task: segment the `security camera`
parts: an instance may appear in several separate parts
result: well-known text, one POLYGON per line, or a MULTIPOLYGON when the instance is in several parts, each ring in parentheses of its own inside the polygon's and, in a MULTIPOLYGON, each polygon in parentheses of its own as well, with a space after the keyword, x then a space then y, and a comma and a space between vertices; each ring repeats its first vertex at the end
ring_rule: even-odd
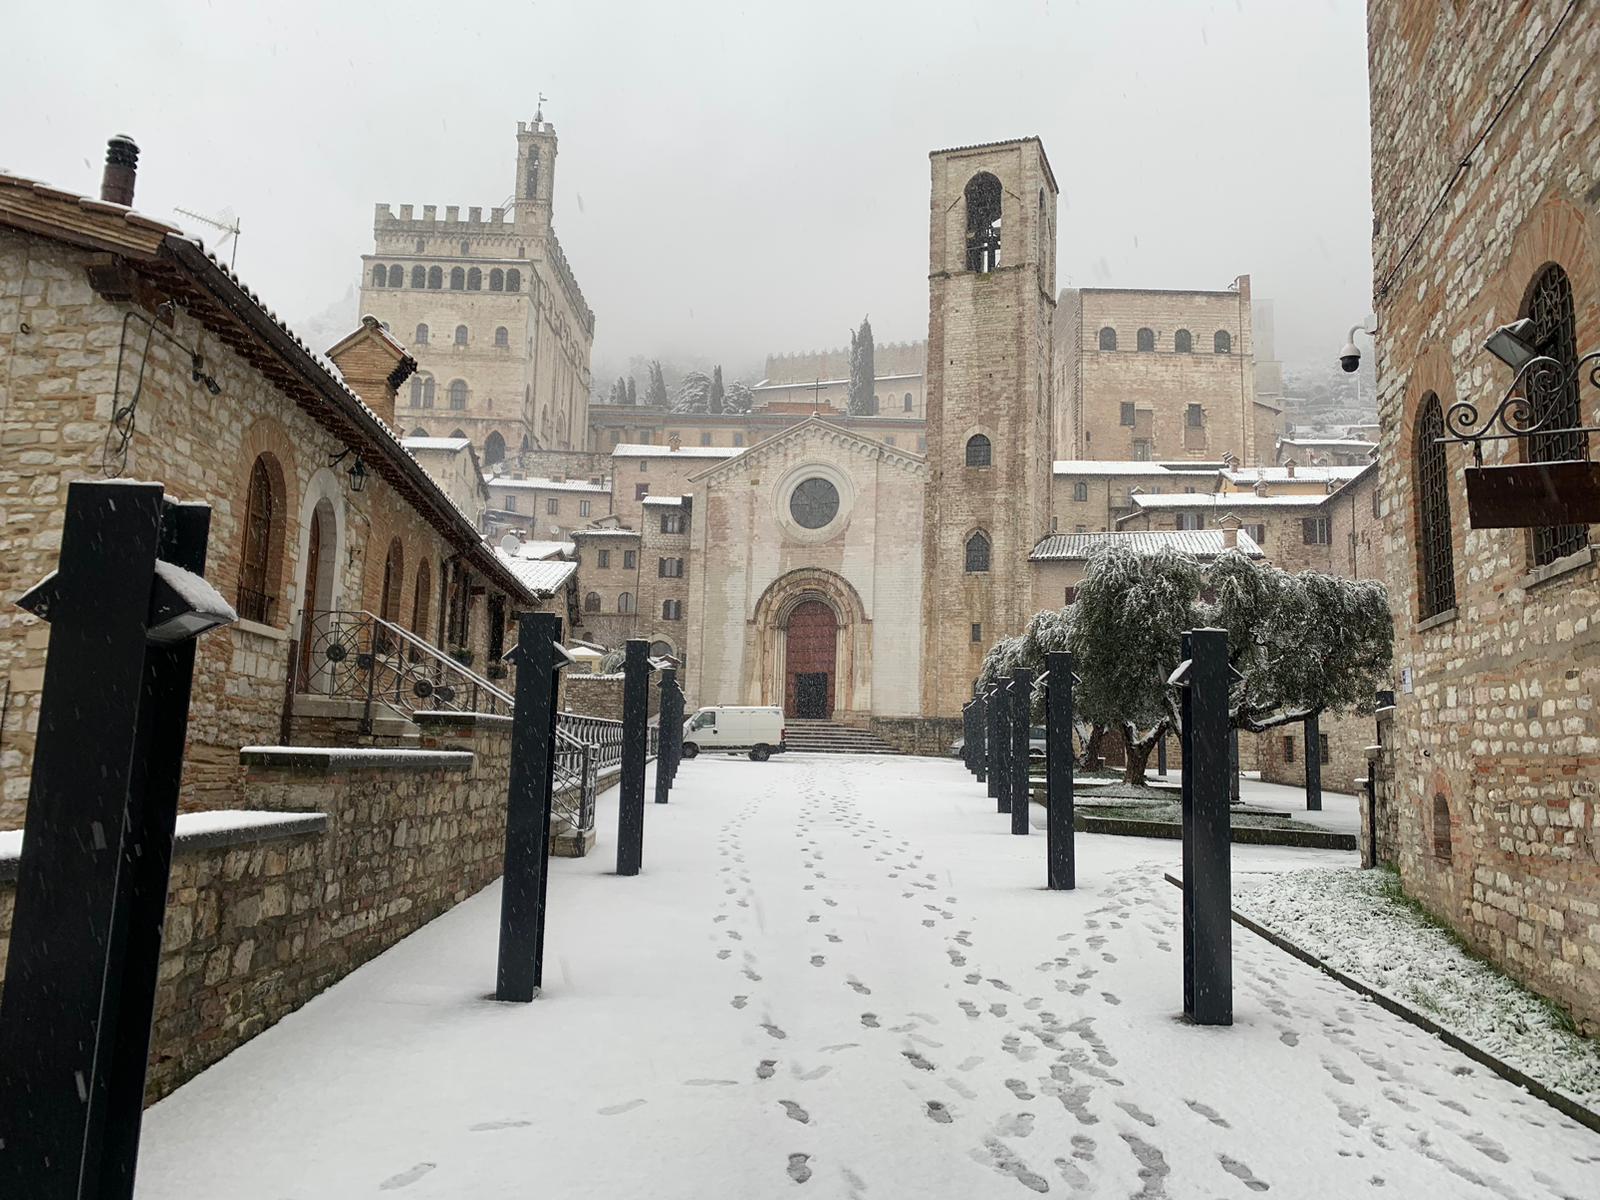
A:
POLYGON ((1342 369, 1345 373, 1354 373, 1359 369, 1361 358, 1360 350, 1353 342, 1349 342, 1342 349, 1339 356, 1339 362, 1342 369))

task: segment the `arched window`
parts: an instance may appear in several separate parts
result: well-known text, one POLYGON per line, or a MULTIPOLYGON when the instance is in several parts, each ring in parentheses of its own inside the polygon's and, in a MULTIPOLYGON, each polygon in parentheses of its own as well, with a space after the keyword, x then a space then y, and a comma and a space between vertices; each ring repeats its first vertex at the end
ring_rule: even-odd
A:
POLYGON ((429 436, 428 430, 420 426, 411 430, 408 436, 414 438, 425 438, 429 436))
POLYGON ((456 327, 454 333, 454 344, 459 347, 464 347, 468 345, 468 328, 463 324, 456 327))
POLYGON ((458 379, 451 382, 448 389, 449 406, 450 410, 464 410, 467 405, 468 388, 465 381, 458 379))
POLYGON ((1439 442, 1445 432, 1438 396, 1430 391, 1422 400, 1414 437, 1415 483, 1417 502, 1418 555, 1421 578, 1421 619, 1428 619, 1455 606, 1452 535, 1445 446, 1439 442))
POLYGON ((986 467, 991 465, 992 459, 992 448, 990 440, 987 436, 980 434, 975 434, 966 442, 965 462, 968 467, 986 467))
POLYGON ((463 430, 456 428, 448 436, 451 438, 465 438, 465 434, 463 430))
POLYGON ((540 163, 540 155, 538 149, 530 149, 527 168, 525 198, 534 199, 538 198, 540 163))
POLYGON ((425 239, 419 238, 415 240, 414 245, 415 252, 419 254, 424 253, 426 249, 426 244, 425 239))
POLYGON ((1136 350, 1143 352, 1153 352, 1155 348, 1155 335, 1152 329, 1146 328, 1140 328, 1136 334, 1136 350))
POLYGON ((475 267, 468 270, 467 275, 467 290, 482 290, 483 280, 482 272, 480 268, 475 267))
POLYGON ((496 464, 504 460, 506 449, 505 440, 499 432, 495 431, 490 434, 484 443, 484 456, 483 461, 485 466, 496 464))
POLYGON ((427 286, 429 290, 441 290, 443 278, 442 272, 442 268, 438 266, 434 266, 428 269, 427 282, 427 286))
POLYGON ((387 270, 384 265, 379 264, 373 267, 372 276, 372 285, 375 287, 382 287, 386 286, 387 270))
POLYGON ((248 482, 236 607, 240 618, 266 624, 273 622, 276 598, 275 593, 282 553, 284 510, 284 487, 281 469, 273 455, 261 454, 253 463, 248 482))
POLYGON ((967 270, 986 274, 1000 265, 1000 247, 1002 204, 1002 190, 998 179, 990 173, 980 172, 971 179, 965 189, 967 270))
POLYGON ((1231 354, 1231 334, 1225 330, 1217 330, 1214 335, 1214 354, 1231 354))
POLYGON ((509 292, 520 292, 521 288, 521 278, 520 271, 516 269, 509 269, 506 271, 505 284, 505 290, 509 292))
POLYGON ((423 323, 419 323, 416 327, 414 340, 414 344, 418 346, 428 345, 429 337, 429 328, 427 324, 423 323))
POLYGON ((388 286, 394 288, 399 288, 403 286, 404 282, 404 268, 397 264, 388 267, 388 286))
POLYGON ((1442 793, 1435 793, 1432 805, 1432 836, 1434 857, 1441 862, 1450 863, 1453 859, 1453 845, 1451 821, 1448 800, 1442 793))
POLYGON ((435 380, 430 376, 423 376, 422 407, 427 408, 434 408, 436 389, 435 380))
MULTIPOLYGON (((1523 314, 1534 323, 1533 340, 1540 355, 1555 359, 1564 367, 1560 375, 1534 376, 1544 386, 1528 386, 1531 416, 1550 430, 1571 430, 1584 424, 1580 400, 1573 296, 1570 280, 1561 266, 1551 263, 1541 270, 1531 285, 1523 314)), ((1534 528, 1532 535, 1534 565, 1542 566, 1583 550, 1588 543, 1587 525, 1576 524, 1534 528)), ((1583 459, 1587 453, 1587 435, 1569 432, 1540 432, 1527 438, 1527 461, 1547 462, 1583 459)))
POLYGON ((384 563, 378 615, 389 622, 399 623, 401 595, 403 589, 404 552, 401 540, 397 537, 391 540, 384 563))
POLYGON ((1174 351, 1178 353, 1191 353, 1193 348, 1193 341, 1191 331, 1184 329, 1178 329, 1174 335, 1174 351))
POLYGON ((496 328, 494 336, 494 345, 499 348, 507 348, 509 345, 508 330, 504 326, 496 328))
POLYGON ((591 591, 585 595, 583 609, 585 613, 600 613, 602 601, 599 593, 591 591))
POLYGON ((423 559, 417 567, 411 628, 414 633, 425 640, 431 639, 428 627, 431 605, 431 571, 427 560, 423 559))
POLYGON ((1107 326, 1100 329, 1098 336, 1098 348, 1103 351, 1113 351, 1117 349, 1117 340, 1115 328, 1107 326))
POLYGON ((464 239, 460 244, 460 252, 462 256, 470 255, 470 242, 464 239))
POLYGON ((909 412, 913 410, 913 394, 910 392, 906 392, 903 397, 903 411, 909 412))
POLYGON ((635 600, 632 593, 625 591, 619 594, 617 610, 619 614, 633 614, 635 611, 635 600))
POLYGON ((499 268, 492 268, 489 274, 488 286, 489 290, 498 292, 504 290, 504 271, 499 268))
POLYGON ((424 289, 427 285, 427 275, 426 268, 419 264, 412 267, 410 282, 410 286, 414 289, 424 289))
POLYGON ((423 396, 423 378, 414 375, 410 382, 410 402, 412 407, 421 407, 423 396))
POLYGON ((1084 481, 1077 481, 1074 485, 1074 501, 1084 502, 1088 500, 1088 484, 1084 481))
POLYGON ((987 573, 990 569, 991 548, 990 541, 982 531, 971 534, 965 545, 965 572, 970 573, 987 573))
POLYGON ((451 290, 464 290, 465 282, 465 270, 460 267, 453 267, 450 273, 450 283, 449 285, 451 290))

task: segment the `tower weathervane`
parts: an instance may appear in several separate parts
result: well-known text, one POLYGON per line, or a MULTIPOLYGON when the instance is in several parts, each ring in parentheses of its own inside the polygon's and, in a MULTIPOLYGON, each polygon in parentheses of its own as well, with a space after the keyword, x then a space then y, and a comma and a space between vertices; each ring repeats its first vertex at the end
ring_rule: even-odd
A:
POLYGON ((542 105, 548 98, 544 93, 540 92, 537 95, 538 103, 536 108, 535 123, 542 122, 542 105))

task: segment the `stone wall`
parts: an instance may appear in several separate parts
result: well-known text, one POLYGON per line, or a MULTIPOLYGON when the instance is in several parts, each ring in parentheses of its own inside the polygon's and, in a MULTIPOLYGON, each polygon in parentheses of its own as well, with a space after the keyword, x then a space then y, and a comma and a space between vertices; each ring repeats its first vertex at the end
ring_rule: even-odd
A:
MULTIPOLYGON (((623 717, 624 674, 599 675, 565 672, 562 678, 561 703, 563 711, 621 722, 623 717)), ((659 674, 651 673, 649 691, 649 714, 653 718, 658 714, 660 703, 659 674)))
POLYGON ((1360 805, 1361 826, 1359 840, 1363 863, 1394 868, 1398 866, 1400 851, 1400 830, 1398 798, 1395 786, 1394 707, 1388 706, 1378 709, 1375 718, 1377 741, 1368 751, 1369 766, 1373 782, 1373 793, 1370 812, 1366 801, 1360 805), (1376 840, 1375 853, 1372 845, 1374 836, 1376 840))
POLYGON ((932 757, 950 757, 951 749, 955 742, 963 737, 964 727, 962 718, 882 717, 875 716, 868 719, 867 728, 876 736, 902 754, 932 757))
MULTIPOLYGON (((1600 591, 1592 526, 1589 548, 1555 564, 1536 565, 1527 529, 1474 527, 1468 518, 1463 470, 1473 459, 1462 447, 1445 448, 1454 606, 1429 614, 1421 600, 1415 434, 1424 400, 1435 396, 1443 409, 1462 399, 1490 413, 1513 381, 1509 370, 1479 348, 1493 328, 1523 317, 1531 286, 1548 264, 1561 266, 1570 285, 1578 353, 1600 347, 1600 216, 1594 208, 1593 165, 1600 160, 1600 78, 1593 69, 1600 28, 1583 8, 1557 33, 1566 0, 1535 0, 1518 6, 1422 5, 1410 0, 1369 0, 1369 13, 1381 484, 1389 588, 1396 619, 1395 805, 1399 829, 1399 866, 1403 887, 1481 952, 1530 986, 1569 1008, 1584 1028, 1600 1031, 1600 591), (1520 80, 1520 89, 1491 131, 1483 123, 1520 80), (1481 135, 1469 172, 1458 172, 1461 150, 1481 135)), ((1517 461, 1525 447, 1506 440, 1484 446, 1487 465, 1517 461)), ((1595 389, 1582 388, 1583 424, 1600 423, 1595 389)))
MULTIPOLYGON (((1321 786, 1324 791, 1351 794, 1360 790, 1357 780, 1364 779, 1367 773, 1367 749, 1375 740, 1374 718, 1369 714, 1324 712, 1319 719, 1319 731, 1329 742, 1329 755, 1321 765, 1321 786)), ((1303 723, 1295 723, 1270 730, 1258 736, 1260 769, 1263 781, 1304 788, 1307 747, 1303 723)))

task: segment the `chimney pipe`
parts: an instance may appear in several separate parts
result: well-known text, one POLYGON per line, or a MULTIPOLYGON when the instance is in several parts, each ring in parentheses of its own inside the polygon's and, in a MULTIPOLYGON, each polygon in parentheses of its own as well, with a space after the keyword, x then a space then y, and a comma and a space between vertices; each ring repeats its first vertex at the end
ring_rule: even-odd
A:
POLYGON ((1238 542, 1238 527, 1234 525, 1228 524, 1223 526, 1222 531, 1222 541, 1224 549, 1233 549, 1237 548, 1238 542))
POLYGON ((1295 478, 1296 464, 1295 459, 1291 458, 1285 461, 1286 478, 1295 478))
POLYGON ((130 137, 120 134, 108 140, 100 200, 130 207, 133 202, 139 149, 130 137))

